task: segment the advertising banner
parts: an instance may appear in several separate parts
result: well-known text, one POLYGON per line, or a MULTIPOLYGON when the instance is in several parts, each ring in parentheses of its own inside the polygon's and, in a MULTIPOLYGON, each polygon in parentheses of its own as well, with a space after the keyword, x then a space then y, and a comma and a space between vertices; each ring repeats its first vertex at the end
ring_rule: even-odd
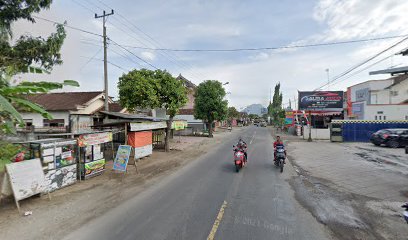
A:
POLYGON ((352 106, 352 114, 355 118, 356 119, 364 119, 364 103, 353 103, 352 106))
POLYGON ((104 171, 105 163, 105 159, 102 159, 94 161, 86 163, 85 164, 85 177, 88 177, 99 173, 104 171))
POLYGON ((172 124, 172 129, 173 129, 177 131, 178 130, 182 130, 186 128, 187 128, 188 124, 187 121, 181 120, 174 120, 172 124))
POLYGON ((132 147, 128 145, 120 145, 117 152, 114 162, 113 166, 113 170, 122 171, 126 171, 127 166, 129 159, 131 153, 132 147))
POLYGON ((113 141, 112 140, 112 132, 104 132, 102 133, 97 133, 80 135, 78 139, 78 146, 80 147, 84 147, 90 145, 94 145, 109 142, 113 141))
POLYGON ((298 100, 299 101, 298 105, 300 110, 307 110, 330 111, 343 111, 343 91, 309 91, 307 92, 298 92, 299 95, 298 100))

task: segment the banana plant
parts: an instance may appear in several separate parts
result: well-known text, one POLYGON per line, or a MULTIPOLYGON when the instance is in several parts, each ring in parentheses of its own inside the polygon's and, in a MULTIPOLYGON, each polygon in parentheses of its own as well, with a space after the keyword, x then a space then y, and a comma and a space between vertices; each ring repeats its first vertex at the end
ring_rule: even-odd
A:
POLYGON ((15 86, 11 86, 8 79, 0 76, 0 129, 4 134, 16 133, 15 126, 17 124, 24 127, 24 121, 19 112, 20 110, 39 113, 45 118, 52 119, 51 114, 45 110, 42 106, 27 100, 26 96, 30 94, 42 93, 46 93, 52 90, 63 88, 65 86, 73 86, 77 87, 79 86, 78 82, 71 80, 66 80, 61 83, 41 81, 42 82, 33 82, 23 81, 15 86))

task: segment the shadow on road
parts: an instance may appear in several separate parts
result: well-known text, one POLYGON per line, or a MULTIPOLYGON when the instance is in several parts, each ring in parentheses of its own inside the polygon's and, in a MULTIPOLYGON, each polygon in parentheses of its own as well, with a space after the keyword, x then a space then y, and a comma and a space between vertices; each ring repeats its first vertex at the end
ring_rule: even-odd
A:
POLYGON ((232 162, 224 163, 222 166, 222 168, 223 172, 232 173, 236 173, 235 166, 233 162, 231 161, 232 162))

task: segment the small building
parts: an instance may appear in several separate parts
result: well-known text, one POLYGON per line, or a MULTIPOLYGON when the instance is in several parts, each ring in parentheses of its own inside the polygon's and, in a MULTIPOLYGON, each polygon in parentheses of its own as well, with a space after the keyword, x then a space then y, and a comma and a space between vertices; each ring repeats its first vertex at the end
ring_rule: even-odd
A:
POLYGON ((351 86, 347 90, 347 119, 366 120, 408 120, 408 67, 399 67, 401 68, 396 68, 371 72, 370 75, 383 74, 391 74, 391 78, 380 80, 371 80, 351 86))
MULTIPOLYGON (((100 111, 104 110, 104 95, 102 91, 95 91, 93 92, 67 92, 57 93, 35 94, 27 96, 28 100, 41 106, 50 113, 54 118, 50 120, 45 118, 39 113, 23 112, 21 114, 26 124, 26 128, 17 129, 21 132, 50 133, 82 133, 92 131, 92 126, 100 124, 103 122, 103 116, 100 111)), ((121 106, 110 98, 108 98, 110 112, 116 112, 123 113, 127 110, 121 106)))

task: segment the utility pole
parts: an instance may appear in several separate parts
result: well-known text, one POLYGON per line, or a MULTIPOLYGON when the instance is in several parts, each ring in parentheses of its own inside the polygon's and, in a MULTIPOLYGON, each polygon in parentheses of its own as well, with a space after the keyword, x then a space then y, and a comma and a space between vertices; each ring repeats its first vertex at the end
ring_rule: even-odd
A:
POLYGON ((108 87, 107 65, 107 43, 106 28, 105 24, 106 24, 107 17, 114 14, 114 10, 111 10, 111 13, 106 14, 105 10, 104 12, 103 10, 103 14, 98 16, 99 15, 95 14, 95 18, 103 18, 103 35, 104 55, 104 90, 105 98, 104 105, 104 109, 106 112, 109 111, 108 98, 109 98, 108 87))

